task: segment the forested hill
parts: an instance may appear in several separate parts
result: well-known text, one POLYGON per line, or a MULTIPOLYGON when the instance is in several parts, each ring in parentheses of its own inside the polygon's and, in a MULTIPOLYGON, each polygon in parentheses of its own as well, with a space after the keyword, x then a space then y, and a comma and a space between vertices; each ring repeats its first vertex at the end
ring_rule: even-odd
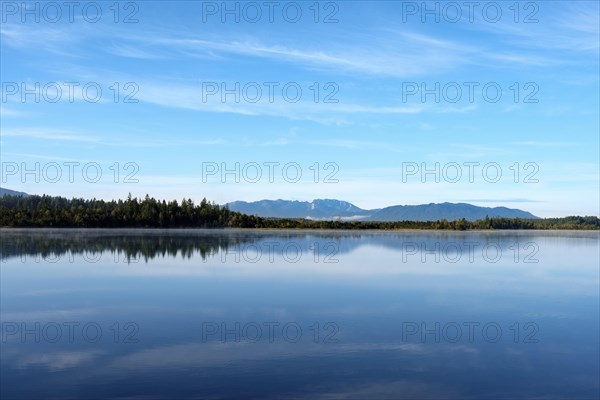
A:
POLYGON ((27 196, 28 194, 24 192, 20 192, 4 188, 0 187, 0 197, 5 196, 27 196))
POLYGON ((57 227, 92 228, 227 228, 332 229, 435 229, 461 230, 482 229, 600 229, 600 219, 596 217, 574 217, 538 219, 500 218, 486 218, 475 221, 469 221, 462 219, 450 222, 445 220, 431 221, 367 222, 318 221, 302 219, 290 219, 264 218, 235 212, 204 199, 197 205, 190 199, 185 199, 180 202, 159 200, 146 196, 143 200, 129 197, 125 200, 114 201, 74 199, 58 197, 30 195, 26 197, 18 196, 0 196, 0 227, 57 227))

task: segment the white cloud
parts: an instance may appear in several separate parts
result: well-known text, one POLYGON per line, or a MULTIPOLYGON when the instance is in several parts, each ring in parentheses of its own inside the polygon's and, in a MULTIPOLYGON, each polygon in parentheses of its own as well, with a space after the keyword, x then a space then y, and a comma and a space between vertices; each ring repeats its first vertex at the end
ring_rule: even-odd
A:
POLYGON ((3 129, 0 134, 5 137, 25 137, 56 141, 71 141, 78 142, 97 143, 99 139, 92 136, 79 134, 64 130, 35 128, 14 128, 10 129, 3 129))

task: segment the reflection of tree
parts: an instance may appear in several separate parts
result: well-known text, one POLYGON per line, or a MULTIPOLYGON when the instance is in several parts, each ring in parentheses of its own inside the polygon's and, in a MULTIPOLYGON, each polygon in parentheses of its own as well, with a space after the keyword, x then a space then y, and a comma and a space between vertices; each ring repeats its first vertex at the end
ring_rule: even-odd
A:
POLYGON ((3 260, 10 258, 24 255, 33 256, 40 256, 44 258, 59 257, 69 253, 74 255, 97 254, 105 252, 116 253, 128 259, 140 259, 149 260, 159 256, 166 257, 177 257, 190 258, 197 254, 204 259, 208 256, 217 252, 250 240, 250 238, 232 235, 211 235, 195 236, 143 234, 101 233, 70 231, 57 233, 23 231, 4 233, 1 243, 0 256, 3 260))
POLYGON ((19 256, 42 257, 46 259, 59 258, 66 255, 76 255, 93 257, 106 252, 119 256, 119 259, 132 260, 142 259, 146 261, 159 257, 166 258, 191 258, 200 256, 203 260, 222 252, 238 253, 246 251, 273 251, 280 254, 289 246, 291 251, 299 250, 306 254, 333 256, 350 252, 361 246, 369 246, 397 251, 399 255, 404 252, 447 252, 457 248, 463 251, 474 248, 478 251, 487 246, 507 248, 527 245, 556 235, 596 239, 598 234, 590 232, 548 232, 506 231, 502 232, 486 231, 479 232, 437 231, 418 232, 414 231, 374 232, 340 231, 199 230, 117 230, 37 229, 15 230, 3 230, 0 245, 0 259, 4 260, 19 256))
POLYGON ((44 258, 56 258, 67 254, 78 255, 95 255, 105 252, 116 253, 127 259, 143 259, 147 261, 157 257, 170 258, 176 257, 189 258, 199 254, 204 259, 220 252, 260 242, 272 247, 272 242, 279 243, 296 242, 304 251, 316 243, 323 243, 338 240, 342 237, 360 237, 359 234, 324 233, 315 236, 300 232, 273 234, 266 231, 255 232, 213 230, 169 230, 74 230, 70 229, 32 230, 3 230, 0 245, 0 259, 5 260, 13 257, 26 256, 40 256, 44 258))

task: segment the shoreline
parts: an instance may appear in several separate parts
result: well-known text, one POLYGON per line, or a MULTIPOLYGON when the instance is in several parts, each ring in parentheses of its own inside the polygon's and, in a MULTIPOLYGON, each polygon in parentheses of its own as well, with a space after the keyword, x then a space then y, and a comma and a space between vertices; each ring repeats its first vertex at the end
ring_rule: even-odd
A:
POLYGON ((477 233, 496 232, 600 232, 600 229, 467 229, 463 230, 447 229, 427 229, 409 228, 387 229, 347 229, 295 228, 193 228, 189 227, 175 228, 162 228, 150 227, 146 228, 138 227, 122 227, 104 228, 94 227, 90 228, 86 227, 0 227, 0 231, 53 231, 58 232, 77 231, 96 232, 121 231, 144 232, 195 232, 276 232, 323 233, 358 233, 363 232, 367 233, 420 232, 445 232, 462 233, 473 232, 477 233))

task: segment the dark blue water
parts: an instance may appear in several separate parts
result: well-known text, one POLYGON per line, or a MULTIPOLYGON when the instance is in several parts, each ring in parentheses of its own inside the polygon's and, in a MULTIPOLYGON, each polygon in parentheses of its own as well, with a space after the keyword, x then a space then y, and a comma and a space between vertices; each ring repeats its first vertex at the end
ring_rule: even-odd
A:
POLYGON ((230 399, 251 398, 288 399, 564 399, 597 399, 599 395, 599 234, 587 232, 413 232, 389 233, 256 231, 46 231, 1 230, 1 399, 149 399, 172 398, 230 399))

